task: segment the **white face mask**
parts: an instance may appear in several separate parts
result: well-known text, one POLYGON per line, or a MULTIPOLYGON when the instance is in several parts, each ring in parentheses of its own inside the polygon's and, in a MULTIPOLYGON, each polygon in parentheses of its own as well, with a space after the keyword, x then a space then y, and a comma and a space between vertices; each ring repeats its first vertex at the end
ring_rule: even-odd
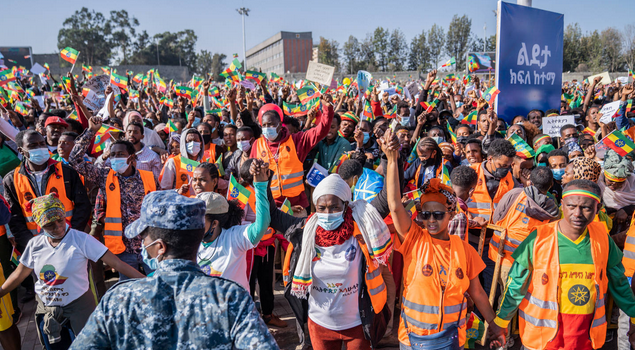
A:
POLYGON ((200 142, 190 141, 192 142, 187 142, 186 146, 187 152, 189 155, 194 156, 198 155, 199 152, 201 148, 200 142))
POLYGON ((248 140, 244 140, 242 141, 238 141, 237 144, 238 149, 239 149, 243 152, 247 152, 250 150, 251 146, 250 141, 248 140))

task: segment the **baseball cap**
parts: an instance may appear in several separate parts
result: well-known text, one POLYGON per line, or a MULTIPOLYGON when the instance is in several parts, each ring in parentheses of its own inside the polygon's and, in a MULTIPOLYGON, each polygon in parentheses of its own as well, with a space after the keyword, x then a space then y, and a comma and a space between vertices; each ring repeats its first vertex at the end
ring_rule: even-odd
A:
POLYGON ((140 217, 130 225, 126 227, 125 232, 126 237, 130 239, 136 237, 148 227, 153 227, 178 231, 200 229, 204 229, 205 202, 199 199, 187 197, 179 194, 173 190, 166 190, 152 192, 146 195, 142 203, 140 217))
POLYGON ((68 127, 68 123, 61 118, 56 116, 51 116, 46 119, 45 126, 46 128, 46 126, 55 124, 65 126, 63 127, 68 127))
POLYGON ((223 214, 227 213, 229 209, 229 205, 227 200, 221 195, 217 193, 213 192, 204 192, 197 195, 196 197, 204 201, 206 206, 205 214, 223 214))

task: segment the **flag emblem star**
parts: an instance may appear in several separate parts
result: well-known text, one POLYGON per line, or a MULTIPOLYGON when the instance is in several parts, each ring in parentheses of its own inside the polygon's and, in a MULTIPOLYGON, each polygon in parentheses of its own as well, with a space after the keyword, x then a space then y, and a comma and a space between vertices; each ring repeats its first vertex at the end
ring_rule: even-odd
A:
POLYGON ((234 188, 231 193, 232 198, 233 197, 237 197, 238 196, 238 192, 236 188, 234 188))
POLYGON ((192 165, 190 164, 189 163, 186 167, 187 171, 190 172, 192 171, 192 165))
POLYGON ((69 52, 67 52, 66 55, 66 57, 71 57, 71 53, 69 52))
POLYGON ((615 141, 616 146, 621 147, 623 147, 625 144, 626 143, 622 140, 619 140, 615 141))

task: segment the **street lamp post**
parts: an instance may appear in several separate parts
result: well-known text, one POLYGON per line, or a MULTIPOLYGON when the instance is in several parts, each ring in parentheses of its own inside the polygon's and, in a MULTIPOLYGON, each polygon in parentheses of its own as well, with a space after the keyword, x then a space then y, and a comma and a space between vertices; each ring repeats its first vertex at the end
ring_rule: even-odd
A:
POLYGON ((245 16, 248 16, 250 9, 243 7, 237 9, 237 11, 242 17, 243 37, 243 59, 245 66, 247 65, 246 60, 246 51, 245 30, 245 16))

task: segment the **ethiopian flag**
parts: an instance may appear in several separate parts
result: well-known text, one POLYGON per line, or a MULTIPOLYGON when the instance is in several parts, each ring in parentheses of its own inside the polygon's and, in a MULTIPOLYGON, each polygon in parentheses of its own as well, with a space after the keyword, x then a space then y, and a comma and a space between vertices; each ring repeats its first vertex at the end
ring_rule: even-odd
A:
POLYGON ((221 177, 225 175, 225 173, 224 168, 222 162, 222 155, 223 157, 222 153, 216 160, 215 165, 217 166, 220 178, 221 177))
POLYGON ((92 68, 91 66, 82 64, 82 70, 85 72, 92 72, 92 68))
POLYGON ((612 149, 617 153, 622 156, 626 156, 628 153, 632 152, 635 148, 635 144, 629 139, 621 132, 617 130, 615 130, 601 141, 605 144, 605 145, 612 149))
POLYGON ((251 79, 256 81, 259 83, 266 78, 266 74, 264 73, 259 73, 261 72, 247 70, 245 73, 245 78, 247 79, 251 79))
POLYGON ((478 118, 477 111, 475 110, 471 111, 466 117, 462 119, 460 123, 462 124, 475 125, 477 124, 478 118))
POLYGON ((4 85, 12 81, 14 81, 17 79, 16 78, 12 72, 12 71, 7 69, 1 72, 0 73, 0 86, 4 85))
POLYGON ((66 47, 66 48, 62 50, 60 54, 62 59, 66 60, 67 61, 72 64, 74 64, 79 54, 80 53, 76 50, 70 47, 66 47))
POLYGON ((136 74, 133 78, 133 82, 137 83, 138 84, 142 82, 143 78, 143 73, 140 73, 136 74))
POLYGON ((10 261, 15 264, 17 267, 19 264, 19 260, 21 256, 20 252, 14 247, 13 248, 10 261))
POLYGON ((446 185, 451 186, 451 183, 449 171, 444 162, 442 165, 442 172, 440 175, 442 183, 446 185))
POLYGON ((466 325, 466 338, 465 349, 474 349, 477 341, 481 339, 485 331, 485 327, 483 323, 479 317, 472 313, 466 325))
POLYGON ((251 192, 241 185, 238 182, 233 176, 233 173, 230 177, 227 194, 227 200, 236 200, 240 203, 242 208, 244 209, 245 205, 249 202, 249 198, 251 194, 251 192))
POLYGON ((416 208, 415 201, 410 201, 410 203, 405 207, 406 211, 410 214, 411 220, 412 218, 413 220, 417 213, 416 208))
POLYGON ((508 139, 514 147, 516 151, 516 155, 523 159, 527 159, 534 158, 535 154, 534 150, 517 134, 513 133, 508 139))
POLYGON ((456 64, 456 62, 455 57, 450 58, 446 63, 444 63, 441 67, 441 68, 456 64))
POLYGON ((168 134, 172 132, 176 132, 177 131, 177 127, 175 125, 172 121, 173 120, 169 120, 164 129, 164 131, 168 134))
POLYGON ((488 103, 491 107, 493 104, 494 100, 496 97, 500 92, 496 87, 493 86, 488 89, 487 89, 483 95, 483 97, 488 103))
POLYGON ((117 86, 121 89, 127 90, 128 83, 128 79, 127 78, 114 73, 112 73, 111 78, 111 83, 117 86))
POLYGON ((312 86, 308 86, 298 90, 297 91, 298 98, 300 99, 301 103, 305 104, 311 100, 320 96, 321 94, 317 89, 312 86))
POLYGON ((191 88, 184 86, 177 86, 176 88, 176 92, 177 96, 184 97, 191 99, 193 95, 193 91, 191 88))
POLYGON ((190 176, 194 175, 193 174, 193 170, 201 163, 198 162, 185 157, 181 156, 181 170, 185 170, 188 174, 190 176))
POLYGON ((331 167, 330 173, 338 173, 340 167, 343 163, 343 162, 349 158, 349 155, 345 153, 343 154, 342 154, 335 164, 331 167))
POLYGON ((63 284, 66 281, 67 277, 62 276, 57 273, 55 267, 52 265, 44 265, 40 272, 40 279, 46 284, 50 286, 59 285, 63 284))
POLYGON ((285 198, 285 200, 280 208, 281 211, 289 215, 293 215, 293 212, 291 208, 291 204, 288 198, 285 198))

